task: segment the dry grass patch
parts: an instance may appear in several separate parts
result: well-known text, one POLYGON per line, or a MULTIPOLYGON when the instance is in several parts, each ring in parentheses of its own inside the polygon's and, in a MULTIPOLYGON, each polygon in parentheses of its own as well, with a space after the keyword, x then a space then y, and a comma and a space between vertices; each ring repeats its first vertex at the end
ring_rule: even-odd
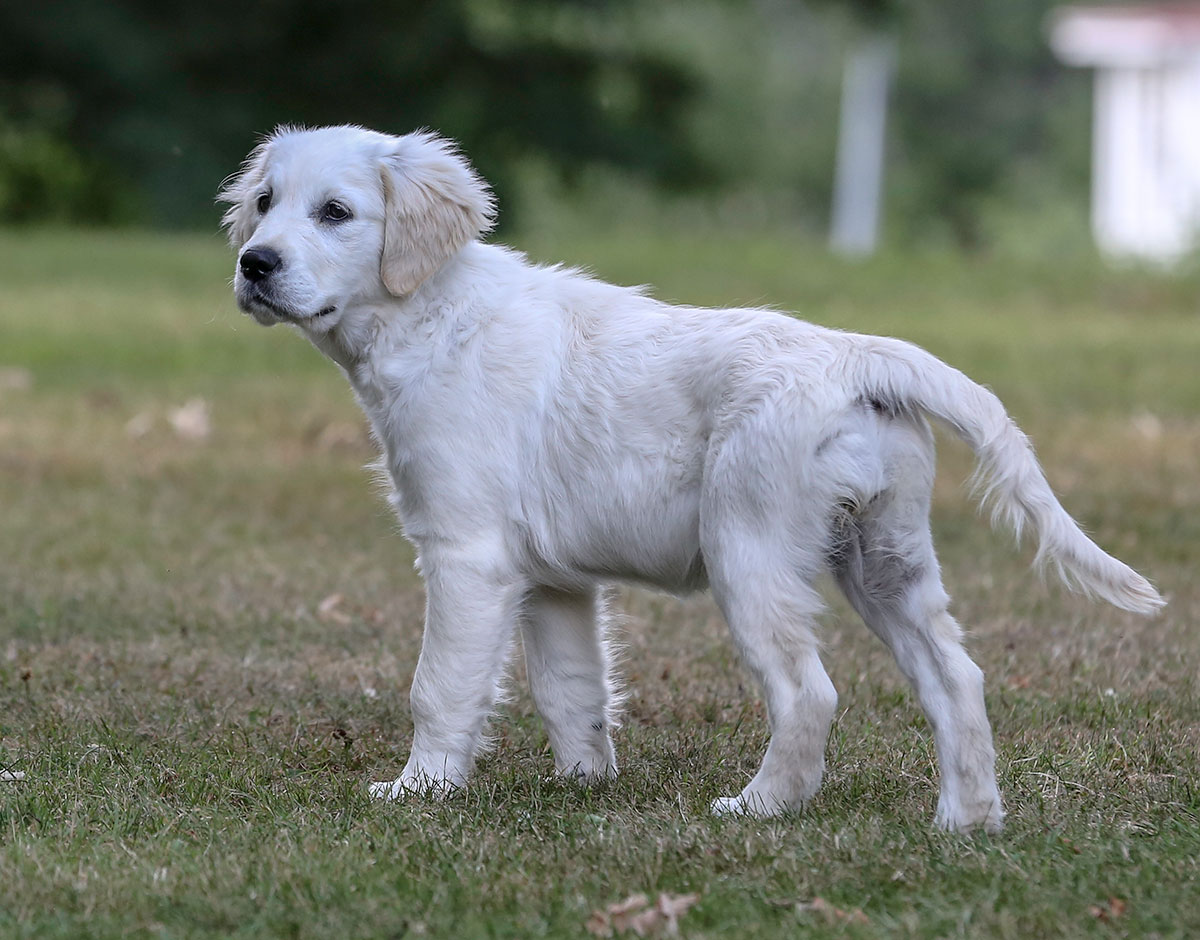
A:
POLYGON ((612 930, 660 903, 698 896, 674 917, 684 937, 1192 935, 1200 929, 1194 896, 1200 845, 1196 776, 1200 739, 1200 596, 1195 579, 1200 512, 1200 339, 1193 279, 903 257, 847 270, 796 245, 579 243, 576 256, 623 280, 663 282, 663 295, 704 303, 769 297, 832 323, 914 337, 997 389, 1035 440, 1056 489, 1100 541, 1154 578, 1172 602, 1164 617, 1145 621, 1085 603, 1027 571, 1029 554, 988 531, 963 492, 970 455, 946 441, 934 516, 946 581, 986 674, 1010 824, 1002 837, 954 837, 931 829, 937 777, 927 727, 889 656, 835 597, 824 626, 827 664, 841 695, 824 789, 804 812, 770 823, 710 818, 708 801, 742 786, 766 744, 764 713, 710 600, 617 591, 629 699, 617 746, 623 777, 588 792, 559 782, 519 670, 474 786, 444 803, 369 804, 364 782, 396 774, 411 730, 405 697, 419 647, 422 595, 411 557, 362 465, 372 456, 359 416, 337 374, 294 338, 245 324, 226 298, 227 256, 216 241, 65 234, 0 235, 0 368, 24 370, 29 380, 0 382, 0 773, 0 927, 5 936, 580 936, 598 911, 612 930), (169 416, 195 398, 205 402, 207 433, 181 435, 169 416), (75 255, 100 259, 62 272, 56 259, 75 255), (644 894, 628 917, 612 908, 644 894))

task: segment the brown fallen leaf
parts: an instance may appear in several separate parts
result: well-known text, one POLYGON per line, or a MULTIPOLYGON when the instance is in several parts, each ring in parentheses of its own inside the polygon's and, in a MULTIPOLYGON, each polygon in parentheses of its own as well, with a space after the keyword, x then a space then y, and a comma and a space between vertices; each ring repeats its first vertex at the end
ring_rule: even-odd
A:
POLYGON ((153 429, 155 422, 154 414, 148 411, 143 411, 131 418, 126 424, 124 429, 127 436, 134 439, 138 439, 144 437, 153 429))
POLYGON ((29 391, 33 385, 33 373, 28 369, 17 367, 0 367, 0 391, 29 391))
POLYGON ((1164 429, 1162 421, 1159 417, 1148 411, 1140 411, 1129 420, 1133 430, 1146 440, 1153 442, 1162 438, 1164 429))
POLYGON ((611 936, 611 924, 609 919, 603 911, 593 911, 589 917, 585 924, 585 929, 594 936, 606 937, 611 936))
POLYGON ((678 935, 678 919, 699 900, 699 894, 675 895, 661 893, 652 906, 645 894, 637 894, 608 906, 604 911, 594 911, 584 926, 592 935, 609 937, 614 933, 631 931, 641 938, 662 933, 671 936, 678 935))
POLYGON ((849 911, 842 910, 819 896, 814 898, 811 902, 797 904, 797 910, 823 915, 827 923, 869 924, 869 919, 859 907, 849 911))
POLYGON ((184 439, 196 441, 203 440, 209 437, 211 432, 211 425, 208 402, 198 397, 189 400, 183 405, 168 412, 168 421, 177 436, 184 439))
POLYGON ((360 615, 365 622, 374 626, 381 626, 386 624, 387 620, 384 614, 379 608, 371 606, 360 606, 358 610, 360 615))
POLYGON ((636 918, 635 930, 641 937, 661 927, 667 935, 674 936, 678 934, 678 919, 699 901, 699 894, 677 895, 673 896, 661 892, 653 908, 636 918))
POLYGON ((1102 922, 1108 923, 1121 917, 1126 912, 1127 902, 1119 898, 1110 896, 1107 903, 1093 905, 1089 906, 1088 911, 1091 916, 1102 922))
POLYGON ((339 625, 348 625, 351 621, 351 616, 340 608, 345 599, 342 593, 333 593, 320 602, 317 609, 317 616, 322 621, 335 623, 339 625))
POLYGON ((316 448, 322 452, 369 451, 370 445, 370 437, 361 425, 344 422, 332 422, 325 425, 316 433, 314 443, 316 448))

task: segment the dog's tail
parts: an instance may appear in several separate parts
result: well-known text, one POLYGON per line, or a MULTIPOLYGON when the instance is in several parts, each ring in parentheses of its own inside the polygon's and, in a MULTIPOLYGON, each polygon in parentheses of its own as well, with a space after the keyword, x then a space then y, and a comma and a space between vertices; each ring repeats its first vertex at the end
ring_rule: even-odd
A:
POLYGON ((1050 488, 1026 435, 1017 427, 994 394, 922 349, 898 340, 878 337, 864 338, 856 347, 856 379, 863 394, 884 409, 900 412, 918 409, 946 424, 976 452, 979 463, 975 479, 984 504, 991 506, 993 526, 1003 520, 1019 535, 1028 525, 1038 536, 1037 565, 1051 564, 1070 589, 1105 600, 1119 608, 1150 615, 1166 603, 1148 580, 1098 547, 1066 512, 1050 488))

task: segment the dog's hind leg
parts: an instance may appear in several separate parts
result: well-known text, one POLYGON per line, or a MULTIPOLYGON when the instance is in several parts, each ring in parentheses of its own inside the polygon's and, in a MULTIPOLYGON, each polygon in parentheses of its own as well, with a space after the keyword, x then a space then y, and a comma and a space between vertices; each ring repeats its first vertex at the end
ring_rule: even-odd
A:
POLYGON ((526 667, 533 699, 545 725, 559 772, 588 782, 614 776, 617 770, 611 736, 613 695, 609 672, 608 651, 603 633, 604 604, 595 588, 573 593, 538 587, 527 597, 521 618, 526 667))
POLYGON ((759 770, 738 796, 717 799, 712 806, 713 812, 771 815, 799 807, 817 792, 824 772, 824 749, 837 704, 837 693, 821 662, 814 627, 822 602, 807 579, 792 565, 787 548, 759 532, 725 530, 720 544, 705 552, 714 596, 724 615, 741 656, 762 687, 766 699, 771 738, 759 770))
POLYGON ((963 831, 980 825, 993 832, 1002 826, 1003 812, 995 778, 993 741, 984 703, 983 674, 963 648, 960 628, 947 611, 948 598, 943 588, 928 524, 929 503, 932 478, 931 442, 914 435, 895 457, 892 487, 857 513, 843 518, 833 557, 833 572, 848 599, 871 629, 886 643, 914 688, 933 730, 942 779, 935 821, 943 828, 963 831))

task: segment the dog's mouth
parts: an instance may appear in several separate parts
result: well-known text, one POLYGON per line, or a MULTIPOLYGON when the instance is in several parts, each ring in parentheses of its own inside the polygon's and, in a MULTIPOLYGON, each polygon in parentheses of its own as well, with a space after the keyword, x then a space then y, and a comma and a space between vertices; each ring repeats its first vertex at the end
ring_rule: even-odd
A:
POLYGON ((290 321, 303 328, 323 332, 332 315, 336 313, 338 308, 334 305, 329 305, 312 314, 299 316, 290 321))
POLYGON ((267 295, 257 288, 245 295, 239 297, 239 306, 261 323, 270 324, 276 322, 286 322, 301 326, 320 323, 337 311, 337 305, 330 305, 322 308, 314 313, 299 312, 267 295))

